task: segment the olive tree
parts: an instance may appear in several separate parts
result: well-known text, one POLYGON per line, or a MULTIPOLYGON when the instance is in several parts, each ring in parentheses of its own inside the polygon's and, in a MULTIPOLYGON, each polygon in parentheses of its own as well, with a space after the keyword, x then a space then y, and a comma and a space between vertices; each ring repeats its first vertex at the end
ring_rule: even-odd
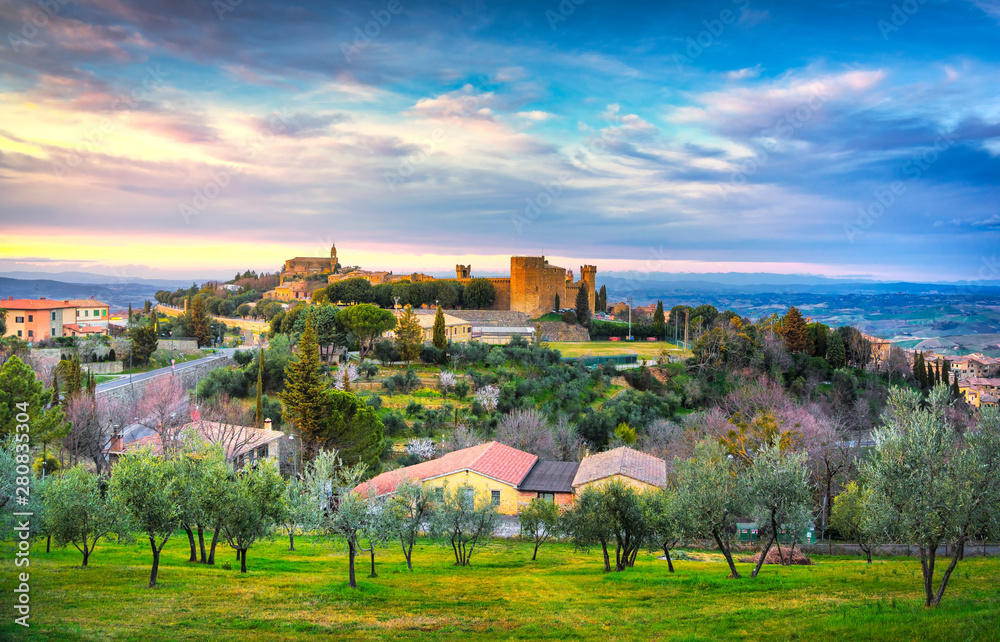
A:
POLYGON ((390 502, 390 509, 395 512, 394 527, 407 563, 408 569, 412 571, 412 552, 416 539, 419 535, 424 520, 429 518, 432 508, 432 501, 427 489, 422 484, 406 478, 397 488, 390 502))
POLYGON ((838 531, 842 539, 856 542, 861 550, 866 556, 868 565, 872 563, 872 551, 878 541, 877 535, 869 531, 864 516, 864 508, 870 492, 856 481, 852 481, 847 484, 842 492, 834 498, 831 516, 831 526, 838 531))
POLYGON ((739 474, 732 458, 715 441, 703 441, 696 446, 694 456, 690 459, 676 462, 675 466, 684 533, 689 538, 712 538, 729 565, 731 579, 737 579, 741 577, 735 566, 731 550, 735 534, 735 521, 747 512, 747 487, 743 473, 739 474))
POLYGON ((483 493, 476 493, 471 487, 459 486, 452 489, 445 487, 431 520, 432 532, 448 540, 452 547, 456 566, 468 566, 476 546, 481 542, 490 538, 499 523, 499 515, 491 500, 483 493))
POLYGON ((562 524, 562 517, 558 506, 552 501, 547 501, 541 498, 535 498, 519 510, 520 534, 522 539, 531 540, 534 546, 533 550, 532 561, 536 560, 538 550, 543 543, 553 536, 559 538, 562 524))
POLYGON ((297 530, 305 532, 318 527, 322 517, 320 504, 310 492, 306 483, 297 477, 293 477, 287 481, 283 500, 285 505, 284 517, 281 524, 289 537, 289 551, 295 551, 295 534, 297 530))
POLYGON ((83 556, 82 564, 85 568, 99 540, 116 529, 116 513, 111 505, 106 479, 90 473, 81 464, 53 478, 45 492, 46 516, 46 530, 56 541, 57 545, 63 546, 72 543, 83 556))
POLYGON ((963 555, 965 545, 976 533, 996 531, 1000 515, 1000 424, 995 409, 984 409, 975 428, 963 433, 952 423, 948 410, 950 391, 943 383, 932 390, 925 408, 920 392, 897 388, 892 391, 884 418, 884 425, 874 432, 875 447, 872 457, 862 465, 862 478, 870 493, 865 497, 864 514, 869 527, 895 541, 916 546, 920 552, 926 607, 938 606, 953 572, 963 555), (951 559, 936 588, 934 578, 937 553, 940 546, 951 546, 951 559))
POLYGON ((669 488, 660 490, 647 492, 643 496, 643 507, 647 528, 647 538, 650 545, 662 550, 670 573, 675 572, 671 557, 670 552, 683 538, 683 530, 680 498, 675 488, 669 488))
MULTIPOLYGON (((805 453, 799 452, 782 451, 779 436, 756 455, 746 471, 749 511, 762 530, 768 534, 768 539, 757 563, 751 574, 751 578, 756 578, 771 547, 777 539, 782 526, 789 527, 794 537, 804 533, 809 525, 800 523, 807 520, 812 502, 811 488, 805 453)), ((780 542, 778 542, 779 555, 783 561, 780 542)))
POLYGON ((634 565, 637 552, 647 537, 648 528, 641 499, 634 489, 618 480, 613 480, 600 487, 588 486, 577 497, 577 504, 567 517, 567 529, 577 546, 585 548, 598 543, 601 547, 606 571, 611 571, 610 546, 615 546, 615 562, 613 570, 621 571, 634 565))
POLYGON ((603 495, 598 489, 592 486, 587 486, 577 495, 574 508, 566 515, 566 530, 571 537, 576 548, 585 549, 597 545, 601 545, 605 572, 611 572, 610 558, 608 548, 610 543, 614 536, 609 523, 604 517, 603 502, 603 495))
POLYGON ((152 454, 150 450, 146 449, 134 454, 128 454, 120 458, 112 470, 110 487, 113 505, 130 521, 134 528, 147 536, 153 557, 148 588, 154 588, 156 584, 160 554, 167 541, 180 524, 182 513, 179 484, 174 462, 152 454))
POLYGON ((273 462, 264 460, 251 467, 247 467, 239 471, 227 511, 223 523, 223 529, 228 543, 239 555, 242 573, 246 573, 246 555, 249 548, 258 540, 272 533, 275 525, 283 519, 284 510, 283 497, 285 484, 273 462))

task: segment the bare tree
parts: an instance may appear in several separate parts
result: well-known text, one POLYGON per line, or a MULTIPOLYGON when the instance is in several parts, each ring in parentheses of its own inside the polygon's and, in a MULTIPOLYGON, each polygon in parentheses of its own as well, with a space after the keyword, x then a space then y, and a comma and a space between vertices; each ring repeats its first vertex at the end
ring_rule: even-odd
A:
POLYGON ((250 427, 252 417, 249 408, 225 395, 220 395, 216 400, 206 405, 202 408, 198 426, 198 431, 202 439, 207 443, 221 447, 227 458, 231 458, 242 452, 254 438, 254 429, 250 427))
POLYGON ((482 438, 474 431, 463 424, 459 424, 449 438, 442 441, 440 447, 442 454, 478 445, 484 442, 482 438))
POLYGON ((179 437, 187 415, 186 411, 187 395, 177 378, 172 376, 160 376, 149 381, 139 402, 139 415, 142 421, 148 423, 149 427, 158 434, 165 454, 173 452, 179 447, 179 437))
POLYGON ((500 420, 495 437, 496 441, 520 450, 531 453, 543 459, 552 459, 555 446, 552 431, 545 416, 537 410, 532 408, 515 410, 506 415, 500 420))
POLYGON ((557 420, 553 430, 553 459, 560 461, 579 461, 582 457, 584 447, 584 443, 583 439, 565 415, 560 415, 557 420))

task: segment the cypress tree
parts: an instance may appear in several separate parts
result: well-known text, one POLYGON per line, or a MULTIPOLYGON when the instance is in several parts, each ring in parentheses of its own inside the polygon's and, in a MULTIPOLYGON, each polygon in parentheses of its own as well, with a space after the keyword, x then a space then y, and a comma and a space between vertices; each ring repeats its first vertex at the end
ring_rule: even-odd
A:
POLYGON ((956 400, 963 398, 959 385, 957 374, 953 379, 951 394, 952 392, 952 397, 956 400))
POLYGON ((921 352, 917 352, 914 357, 913 366, 913 372, 914 378, 919 386, 922 388, 927 387, 925 386, 926 380, 926 373, 925 371, 921 352))
POLYGON ((60 396, 60 391, 58 377, 58 367, 53 372, 52 399, 52 407, 61 403, 60 396))
POLYGON ((263 426, 263 412, 262 389, 263 367, 263 349, 262 346, 259 350, 258 359, 259 366, 257 376, 256 407, 256 421, 258 426, 263 426))
POLYGON ((793 306, 788 309, 783 319, 782 326, 783 334, 786 344, 791 352, 796 353, 807 352, 809 345, 809 338, 805 321, 800 311, 793 306))
POLYGON ((129 327, 132 323, 133 319, 133 312, 132 308, 131 303, 128 304, 127 319, 127 324, 129 327))
POLYGON ((941 362, 942 366, 942 383, 949 385, 951 384, 950 367, 949 361, 944 357, 941 362))
POLYGON ((445 319, 442 309, 439 305, 437 308, 433 330, 432 344, 440 350, 446 350, 447 345, 445 319))
POLYGON ((656 309, 653 318, 653 328, 654 334, 658 339, 663 337, 665 326, 665 316, 662 301, 658 301, 656 309))
POLYGON ((575 304, 575 311, 578 322, 582 325, 586 325, 591 315, 588 292, 584 287, 580 287, 577 291, 577 294, 575 304))
POLYGON ((826 350, 826 359, 831 366, 836 369, 843 368, 846 364, 846 353, 842 337, 839 332, 834 331, 829 334, 826 350))
POLYGON ((558 311, 559 310, 561 309, 561 304, 560 297, 558 293, 556 293, 554 299, 554 310, 558 311))
POLYGON ((323 394, 328 386, 321 373, 318 341, 311 315, 307 315, 304 329, 298 344, 298 358, 285 368, 285 386, 280 396, 286 407, 288 416, 297 426, 305 443, 312 443, 321 423, 324 406, 323 394))
POLYGON ((206 312, 204 297, 199 296, 194 298, 189 308, 188 330, 192 337, 196 339, 198 347, 208 345, 211 341, 211 331, 210 322, 206 312))

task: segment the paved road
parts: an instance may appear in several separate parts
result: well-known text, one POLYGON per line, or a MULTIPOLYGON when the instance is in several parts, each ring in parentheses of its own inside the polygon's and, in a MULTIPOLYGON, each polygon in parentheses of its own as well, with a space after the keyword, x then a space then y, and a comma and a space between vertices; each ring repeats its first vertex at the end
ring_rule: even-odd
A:
MULTIPOLYGON (((97 385, 97 392, 101 393, 128 386, 133 383, 165 375, 169 376, 172 371, 170 366, 142 373, 133 374, 130 379, 127 374, 114 380, 97 385)), ((211 355, 198 359, 181 363, 175 366, 174 372, 178 373, 190 368, 200 365, 232 355, 236 349, 220 349, 218 354, 211 355)))

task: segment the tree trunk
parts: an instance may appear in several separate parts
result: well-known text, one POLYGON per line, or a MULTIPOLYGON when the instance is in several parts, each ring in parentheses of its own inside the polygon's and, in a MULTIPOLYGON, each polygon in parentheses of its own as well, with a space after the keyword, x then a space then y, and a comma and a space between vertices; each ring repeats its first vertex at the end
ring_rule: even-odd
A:
POLYGON ((207 562, 206 551, 204 536, 204 531, 203 527, 200 523, 197 527, 197 531, 200 553, 200 563, 204 564, 207 562))
POLYGON ((49 534, 47 535, 46 548, 46 553, 50 553, 51 535, 49 534))
POLYGON ((932 546, 929 550, 921 544, 920 551, 925 593, 925 606, 930 607, 933 603, 933 576, 936 551, 936 546, 932 546))
POLYGON ((867 564, 871 565, 872 563, 871 550, 871 546, 867 546, 863 544, 859 543, 859 548, 866 554, 867 560, 867 564))
POLYGON ((214 559, 217 545, 221 529, 221 526, 217 526, 214 531, 212 540, 211 541, 209 555, 207 565, 214 565, 214 559))
POLYGON ((290 529, 289 532, 289 536, 290 546, 289 551, 294 551, 296 550, 294 544, 294 529, 290 529))
POLYGON ((765 562, 765 559, 769 551, 775 540, 775 535, 773 532, 765 547, 762 551, 759 559, 751 573, 751 578, 756 578, 761 568, 765 562))
POLYGON ((789 553, 789 557, 786 563, 783 559, 783 564, 787 566, 793 564, 794 550, 797 544, 797 542, 794 538, 789 553))
POLYGON ((537 553, 538 550, 541 543, 541 542, 536 540, 536 542, 534 548, 532 559, 532 561, 536 561, 537 553))
POLYGON ((609 554, 607 548, 607 542, 602 541, 601 543, 603 552, 603 556, 605 568, 605 572, 610 572, 611 570, 610 559, 609 554))
POLYGON ((964 542, 962 542, 954 548, 950 563, 943 576, 939 587, 933 601, 933 606, 938 606, 942 598, 951 575, 957 564, 964 548, 964 542))
POLYGON ((241 573, 245 574, 247 572, 246 561, 246 555, 247 549, 238 549, 238 557, 240 558, 241 568, 241 573))
POLYGON ((731 571, 730 579, 740 579, 741 577, 736 568, 732 558, 731 552, 728 546, 724 544, 718 532, 713 530, 713 536, 720 550, 723 554, 728 564, 731 571))
POLYGON ((198 562, 196 542, 194 535, 194 531, 189 527, 185 525, 184 528, 187 534, 189 542, 190 551, 189 562, 198 562))
POLYGON ((663 549, 666 560, 668 563, 668 573, 675 573, 668 547, 664 544, 663 549))
POLYGON ((84 539, 82 554, 83 552, 83 557, 82 566, 87 568, 88 564, 88 560, 91 553, 92 549, 88 548, 88 544, 84 539))
POLYGON ((375 565, 375 548, 374 543, 369 550, 370 554, 371 573, 369 577, 372 578, 376 578, 377 576, 375 565))
POLYGON ((153 560, 148 588, 154 588, 156 585, 156 580, 157 576, 160 552, 156 545, 154 536, 150 536, 149 539, 153 556, 153 560))
POLYGON ((349 583, 350 587, 355 588, 357 587, 355 572, 355 564, 356 546, 355 542, 349 540, 349 583))
POLYGON ((412 544, 408 547, 401 539, 401 547, 403 551, 407 564, 408 570, 412 571, 412 564, 411 560, 412 550, 412 544))

